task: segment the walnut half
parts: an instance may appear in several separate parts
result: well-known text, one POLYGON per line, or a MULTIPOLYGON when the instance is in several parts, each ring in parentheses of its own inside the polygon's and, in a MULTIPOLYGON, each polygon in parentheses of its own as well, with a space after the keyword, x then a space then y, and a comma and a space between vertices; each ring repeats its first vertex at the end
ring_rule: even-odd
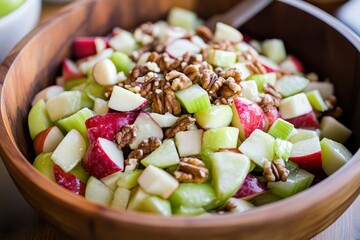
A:
POLYGON ((205 165, 200 159, 193 157, 188 157, 180 159, 179 165, 179 169, 174 172, 175 177, 179 182, 192 183, 201 183, 205 181, 208 176, 208 170, 205 166, 205 165))
POLYGON ((281 181, 286 182, 290 172, 286 167, 284 162, 283 159, 279 158, 272 161, 273 162, 267 161, 264 165, 264 170, 263 175, 268 182, 272 182, 281 181))

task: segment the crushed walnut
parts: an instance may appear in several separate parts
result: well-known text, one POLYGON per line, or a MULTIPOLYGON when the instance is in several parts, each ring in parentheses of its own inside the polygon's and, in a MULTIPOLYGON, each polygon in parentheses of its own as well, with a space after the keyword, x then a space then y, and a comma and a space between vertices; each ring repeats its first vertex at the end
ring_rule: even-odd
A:
POLYGON ((286 167, 283 159, 279 158, 280 159, 276 159, 271 162, 270 161, 266 161, 263 167, 264 170, 263 175, 268 182, 272 182, 281 181, 286 182, 290 172, 286 167))
POLYGON ((189 129, 195 122, 196 121, 194 117, 193 119, 190 114, 185 114, 181 116, 180 116, 172 127, 168 128, 165 132, 166 137, 169 138, 173 138, 176 134, 177 133, 181 131, 185 131, 189 129))
POLYGON ((225 79, 221 77, 220 77, 214 72, 210 70, 204 70, 200 78, 200 85, 211 95, 216 93, 222 86, 225 81, 225 79))
POLYGON ((185 74, 175 70, 172 70, 172 71, 168 73, 165 75, 165 79, 170 82, 171 82, 171 87, 174 91, 188 88, 189 87, 192 85, 192 82, 185 74))
POLYGON ((115 139, 119 149, 121 149, 130 144, 133 143, 136 137, 136 126, 134 125, 127 125, 123 127, 122 127, 120 131, 115 135, 115 139))
POLYGON ((151 103, 151 108, 153 112, 161 114, 165 114, 167 112, 171 113, 176 116, 178 116, 181 112, 181 105, 179 101, 176 97, 174 91, 169 87, 163 89, 158 89, 150 93, 148 97, 151 103))
POLYGON ((242 90, 241 86, 237 83, 236 82, 233 77, 228 77, 223 84, 223 85, 220 90, 220 95, 226 99, 228 99, 233 97, 236 95, 240 95, 240 94, 242 90))
POLYGON ((239 84, 242 80, 241 72, 238 69, 234 68, 228 68, 230 69, 222 70, 222 68, 219 74, 219 75, 225 79, 228 79, 230 77, 234 79, 237 84, 239 84))
POLYGON ((128 165, 130 159, 135 159, 139 160, 143 158, 145 156, 149 154, 159 147, 161 145, 161 141, 159 138, 155 137, 151 137, 144 140, 138 145, 137 149, 132 150, 128 156, 127 160, 125 160, 125 164, 128 165))
POLYGON ((247 63, 246 65, 250 70, 253 74, 263 74, 267 72, 264 66, 256 59, 255 59, 252 61, 247 63))
POLYGON ((265 113, 269 112, 273 107, 279 107, 282 97, 278 91, 276 89, 273 84, 269 83, 265 83, 263 87, 263 93, 259 94, 259 99, 258 103, 263 109, 265 113))
POLYGON ((205 181, 208 176, 208 170, 205 166, 204 162, 197 158, 193 157, 188 157, 184 158, 181 158, 178 164, 179 166, 179 170, 176 170, 174 173, 175 178, 180 182, 187 183, 201 183, 205 181))

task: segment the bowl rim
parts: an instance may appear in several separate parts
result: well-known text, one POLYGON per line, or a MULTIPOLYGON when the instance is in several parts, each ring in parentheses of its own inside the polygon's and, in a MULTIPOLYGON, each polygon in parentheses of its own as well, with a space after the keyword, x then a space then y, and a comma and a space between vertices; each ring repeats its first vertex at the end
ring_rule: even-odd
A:
MULTIPOLYGON (((8 129, 9 124, 6 111, 6 107, 3 100, 4 96, 4 88, 6 84, 6 75, 12 68, 11 63, 16 63, 18 55, 20 55, 23 47, 26 47, 28 41, 35 35, 41 33, 45 26, 50 27, 56 17, 63 15, 69 14, 77 8, 84 7, 85 4, 90 4, 96 0, 87 0, 71 3, 62 9, 55 16, 51 17, 40 25, 22 40, 6 59, 0 67, 0 129, 2 132, 2 144, 0 144, 0 153, 6 167, 10 173, 16 169, 21 170, 28 181, 41 191, 48 194, 52 199, 56 199, 68 207, 74 209, 78 212, 93 218, 98 217, 135 226, 149 227, 156 226, 161 222, 161 226, 167 228, 178 229, 189 228, 193 229, 208 228, 225 228, 243 225, 259 225, 268 223, 270 221, 280 221, 285 219, 290 214, 298 214, 315 205, 321 204, 322 198, 322 194, 313 194, 317 192, 325 192, 329 195, 335 194, 339 190, 332 188, 332 183, 335 183, 340 176, 343 181, 338 186, 342 187, 348 184, 349 181, 360 173, 360 164, 355 160, 360 158, 360 150, 358 149, 350 161, 335 173, 316 185, 304 191, 289 198, 267 205, 255 208, 248 212, 210 216, 189 217, 185 216, 173 216, 168 218, 151 214, 136 212, 132 212, 114 209, 91 202, 81 196, 77 196, 65 189, 52 182, 36 170, 24 156, 16 145, 15 141, 12 134, 8 129), (297 208, 289 208, 285 211, 278 211, 276 216, 272 215, 274 209, 279 209, 286 204, 291 205, 297 204, 297 208), (312 201, 307 201, 311 195, 312 201), (299 206, 299 202, 304 203, 299 206)), ((347 27, 315 7, 301 1, 281 0, 277 0, 312 15, 322 21, 326 22, 345 37, 360 53, 360 39, 347 27)), ((360 192, 360 188, 357 186, 357 190, 346 204, 350 204, 360 192)))

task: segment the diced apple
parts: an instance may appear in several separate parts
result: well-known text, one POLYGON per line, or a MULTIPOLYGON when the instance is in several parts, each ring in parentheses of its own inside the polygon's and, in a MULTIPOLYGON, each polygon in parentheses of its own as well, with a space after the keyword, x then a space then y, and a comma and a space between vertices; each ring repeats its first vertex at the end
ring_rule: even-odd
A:
POLYGON ((265 112, 265 125, 264 129, 266 132, 279 117, 280 119, 280 114, 277 107, 273 106, 268 112, 265 112))
POLYGON ((46 112, 46 107, 45 103, 43 99, 40 99, 30 110, 28 116, 28 125, 31 138, 31 139, 35 139, 36 136, 41 132, 47 129, 52 126, 53 126, 53 124, 49 117, 47 110, 46 112))
POLYGON ((211 64, 217 67, 220 67, 227 68, 235 64, 237 59, 237 56, 235 52, 233 52, 221 50, 210 49, 207 53, 206 60, 211 64))
POLYGON ((209 129, 229 126, 232 120, 233 114, 233 113, 230 106, 228 105, 212 105, 212 106, 208 108, 201 111, 196 112, 194 115, 195 118, 197 123, 198 124, 204 129, 209 129))
POLYGON ((176 149, 174 141, 171 139, 167 139, 163 141, 163 142, 160 146, 144 158, 141 160, 141 164, 145 166, 153 165, 159 168, 166 168, 175 165, 180 161, 179 156, 176 149))
POLYGON ((166 128, 170 127, 174 125, 178 118, 169 112, 167 112, 164 114, 155 113, 151 112, 150 115, 156 122, 161 128, 166 128))
POLYGON ((169 201, 167 200, 165 200, 157 196, 149 196, 144 199, 139 206, 139 211, 152 213, 164 216, 171 216, 172 214, 171 205, 169 201))
POLYGON ((138 47, 136 41, 131 33, 125 30, 121 29, 121 31, 120 32, 109 39, 109 45, 114 49, 117 51, 120 51, 125 53, 129 55, 138 47))
POLYGON ((316 131, 305 129, 296 129, 296 133, 295 133, 290 136, 288 140, 292 143, 296 143, 296 142, 311 138, 316 137, 318 137, 318 133, 316 131))
POLYGON ((85 197, 86 199, 97 203, 102 204, 109 206, 113 200, 114 194, 108 187, 99 180, 92 176, 91 176, 88 181, 86 186, 85 193, 85 197))
POLYGON ((333 95, 334 95, 334 87, 333 83, 329 82, 311 81, 304 90, 304 92, 308 92, 314 90, 318 90, 320 93, 323 99, 325 99, 333 95))
POLYGON ((77 91, 75 90, 84 91, 86 88, 87 78, 83 77, 83 78, 72 79, 68 81, 64 82, 63 86, 65 91, 77 91))
POLYGON ((135 169, 137 170, 126 172, 120 172, 120 175, 117 182, 118 187, 125 187, 123 188, 131 189, 137 186, 138 185, 137 180, 140 175, 143 171, 142 169, 135 169))
POLYGON ((57 123, 60 127, 68 132, 73 129, 75 129, 81 133, 85 138, 86 139, 88 139, 86 126, 85 125, 86 120, 96 115, 95 114, 92 110, 91 110, 87 108, 83 108, 70 116, 59 120, 57 123))
POLYGON ((221 148, 236 148, 237 146, 238 139, 239 133, 239 129, 234 127, 221 127, 219 128, 211 129, 204 132, 202 142, 202 150, 205 151, 205 150, 216 151, 221 148))
POLYGON ((84 59, 80 59, 78 63, 79 68, 82 73, 84 74, 88 74, 89 72, 97 62, 101 60, 101 59, 108 58, 113 54, 114 50, 111 48, 107 48, 100 52, 95 55, 93 55, 84 59))
POLYGON ((40 153, 35 159, 33 163, 33 166, 41 173, 49 179, 54 182, 55 182, 54 167, 55 165, 51 158, 52 152, 42 152, 44 153, 40 153))
MULTIPOLYGON (((258 51, 252 46, 248 43, 244 41, 243 41, 236 43, 234 46, 236 51, 243 52, 250 52, 254 57, 258 57, 259 55, 258 51)), ((245 79, 247 78, 245 77, 244 77, 245 79)))
POLYGON ((321 137, 329 138, 330 139, 343 144, 347 141, 350 136, 351 136, 352 132, 351 130, 337 120, 331 116, 324 116, 321 120, 320 125, 321 133, 321 137))
POLYGON ((201 152, 201 148, 203 133, 204 131, 201 129, 198 130, 184 131, 177 132, 175 136, 175 141, 178 152, 180 157, 184 157, 191 156, 199 155, 201 152))
POLYGON ((104 58, 97 62, 92 69, 92 74, 95 81, 99 84, 103 86, 113 85, 117 83, 118 81, 117 70, 114 64, 110 59, 106 58, 104 58))
POLYGON ((138 182, 142 189, 149 194, 151 194, 159 196, 165 199, 169 198, 172 193, 178 188, 179 184, 179 182, 172 176, 165 171, 159 168, 149 164, 141 174, 138 179, 138 182))
POLYGON ((129 124, 133 124, 138 114, 134 112, 128 112, 124 113, 120 112, 113 112, 102 115, 97 115, 86 120, 85 124, 87 129, 87 133, 91 142, 97 141, 95 140, 100 137, 105 138, 111 141, 115 140, 115 135, 120 131, 122 127, 129 124))
POLYGON ((257 85, 255 80, 247 80, 249 81, 244 81, 240 82, 240 84, 242 88, 242 97, 243 97, 251 101, 256 102, 259 100, 259 94, 257 85))
POLYGON ((127 207, 127 210, 133 211, 137 211, 143 200, 150 196, 152 196, 147 193, 139 186, 139 187, 134 188, 131 192, 129 200, 127 207))
POLYGON ((212 179, 212 184, 214 187, 217 198, 221 201, 225 201, 235 194, 237 190, 241 187, 248 173, 250 166, 250 159, 246 155, 237 153, 229 152, 215 152, 210 156, 212 179))
POLYGON ((211 105, 208 95, 208 93, 201 87, 197 84, 192 84, 189 88, 176 91, 175 94, 177 98, 178 98, 182 105, 189 113, 193 113, 209 108, 211 105))
POLYGON ((82 58, 91 56, 96 54, 107 47, 107 43, 106 43, 105 39, 104 39, 100 37, 79 37, 74 40, 73 45, 73 50, 75 58, 79 59, 82 58))
POLYGON ((112 199, 110 207, 117 209, 126 209, 130 198, 131 192, 129 189, 118 187, 114 192, 113 201, 112 199))
POLYGON ((175 7, 170 10, 167 20, 170 25, 175 26, 181 27, 187 30, 194 30, 198 20, 197 19, 197 15, 193 12, 185 9, 183 8, 175 7))
POLYGON ((266 161, 272 161, 274 156, 274 145, 275 139, 270 135, 262 131, 262 130, 257 129, 253 131, 253 132, 246 140, 240 144, 239 148, 240 152, 246 155, 260 167, 262 168, 264 165, 266 161))
POLYGON ((38 155, 43 152, 53 152, 64 137, 64 135, 58 127, 54 126, 52 126, 39 133, 35 138, 33 142, 34 149, 35 155, 38 155))
POLYGON ((314 130, 319 128, 319 123, 314 111, 309 111, 311 112, 292 118, 286 119, 288 122, 293 124, 295 128, 299 128, 312 129, 314 130))
POLYGON ((311 90, 313 91, 306 92, 306 96, 307 96, 310 103, 315 110, 322 112, 326 111, 328 108, 320 94, 319 90, 311 90))
POLYGON ((94 101, 94 105, 93 109, 96 114, 99 115, 105 114, 108 113, 109 110, 108 103, 107 101, 100 98, 96 98, 94 101))
POLYGON ((120 177, 124 172, 120 171, 118 171, 99 179, 99 180, 104 183, 107 187, 113 191, 115 191, 118 186, 117 183, 120 177))
POLYGON ((48 100, 64 91, 64 87, 57 85, 52 85, 42 90, 35 95, 33 99, 31 104, 32 106, 36 104, 40 99, 42 99, 46 102, 48 100))
POLYGON ((200 47, 188 40, 184 39, 176 39, 168 44, 166 47, 166 52, 173 58, 179 58, 183 56, 186 52, 188 52, 192 55, 195 55, 199 53, 201 49, 200 48, 200 47))
POLYGON ((87 147, 86 141, 82 135, 77 130, 73 129, 65 135, 63 139, 56 148, 52 154, 51 158, 55 164, 59 165, 65 172, 69 172, 80 162, 84 155, 87 147))
POLYGON ((82 161, 82 166, 90 175, 95 177, 99 179, 103 178, 118 171, 122 171, 124 168, 124 158, 122 150, 118 149, 117 145, 113 142, 104 138, 97 138, 97 140, 91 143, 90 147, 88 148, 84 157, 82 161))
POLYGON ((239 131, 240 140, 242 141, 246 139, 255 129, 264 129, 265 125, 265 115, 263 109, 256 103, 252 102, 246 98, 238 97, 234 97, 233 100, 232 110, 233 110, 232 126, 237 127, 239 131))
MULTIPOLYGON (((180 27, 166 25, 168 24, 164 22, 164 26, 159 27, 164 29, 160 30, 163 31, 161 34, 159 38, 160 40, 160 44, 162 44, 166 45, 177 39, 181 39, 186 37, 188 33, 185 29, 180 27)), ((159 24, 158 22, 158 26, 163 24, 159 24)))
POLYGON ((280 62, 284 60, 286 57, 287 56, 285 47, 284 42, 280 39, 267 39, 263 41, 262 46, 262 50, 266 56, 276 62, 280 62))
POLYGON ((194 216, 199 215, 206 214, 206 210, 205 209, 201 207, 194 208, 192 207, 180 206, 173 209, 173 213, 174 215, 189 216, 194 216))
POLYGON ((108 103, 109 108, 113 109, 114 110, 123 112, 140 110, 146 106, 147 104, 147 100, 139 95, 139 94, 134 93, 124 88, 115 85, 111 94, 111 96, 108 103))
POLYGON ((241 73, 241 77, 244 79, 247 79, 250 75, 251 77, 252 73, 248 66, 246 62, 236 62, 235 64, 231 66, 231 68, 235 68, 241 73))
POLYGON ((65 82, 71 80, 80 78, 85 77, 85 74, 82 73, 79 68, 75 62, 68 58, 67 58, 63 61, 62 66, 62 77, 65 82))
POLYGON ((151 117, 147 112, 141 111, 143 112, 140 112, 135 121, 133 124, 136 128, 136 136, 134 141, 129 145, 131 149, 136 149, 140 143, 144 140, 149 138, 150 137, 156 137, 160 139, 161 141, 163 138, 163 132, 161 128, 159 126, 151 117))
POLYGON ((266 192, 255 197, 250 200, 250 204, 251 203, 256 206, 260 206, 264 205, 278 201, 282 199, 283 198, 269 191, 266 192))
POLYGON ((279 93, 284 97, 288 97, 294 95, 303 91, 309 83, 309 80, 301 76, 295 75, 286 75, 277 80, 275 86, 279 93))
MULTIPOLYGON (((285 120, 297 117, 308 113, 312 111, 312 107, 307 98, 305 93, 298 93, 298 94, 282 99, 279 108, 280 116, 285 120)), ((294 125, 296 128, 295 124, 294 125)))
POLYGON ((281 138, 276 138, 274 144, 274 153, 276 158, 280 158, 287 162, 290 155, 292 151, 293 145, 292 143, 286 140, 280 139, 281 138))
POLYGON ((280 68, 279 69, 279 65, 276 62, 269 58, 262 55, 259 55, 257 58, 258 61, 263 65, 266 70, 267 73, 278 72, 280 68))
POLYGON ((343 144, 337 142, 327 138, 323 138, 320 143, 321 147, 322 157, 322 168, 328 176, 332 174, 339 169, 351 159, 353 155, 352 154, 343 144))
POLYGON ((256 82, 257 86, 259 92, 263 92, 263 87, 265 83, 269 83, 273 85, 275 85, 277 77, 276 78, 276 73, 272 72, 268 72, 270 73, 258 74, 254 74, 247 78, 247 80, 253 80, 256 82))
POLYGON ((299 73, 303 73, 304 71, 304 67, 300 60, 294 56, 293 55, 289 55, 279 64, 280 70, 289 73, 294 73, 292 74, 299 73))
POLYGON ((59 185, 72 192, 79 195, 84 195, 85 193, 86 184, 83 182, 73 174, 70 172, 66 172, 60 167, 56 165, 54 165, 54 170, 55 182, 59 185))
POLYGON ((252 174, 248 173, 243 183, 237 192, 232 196, 235 198, 241 198, 245 200, 248 200, 258 195, 267 191, 267 190, 264 184, 255 177, 252 174))
POLYGON ((243 36, 238 30, 233 27, 223 23, 219 22, 217 22, 214 34, 214 39, 216 42, 229 41, 233 43, 237 43, 242 41, 243 40, 243 36))
POLYGON ((319 138, 318 137, 314 137, 314 138, 307 139, 300 141, 297 142, 293 144, 293 148, 291 153, 289 159, 290 160, 299 165, 299 167, 306 170, 311 172, 315 172, 322 169, 322 156, 319 138))
POLYGON ((116 68, 117 72, 122 72, 126 75, 128 75, 128 74, 132 68, 133 68, 134 64, 128 55, 123 52, 117 51, 113 53, 109 58, 114 64, 116 68))

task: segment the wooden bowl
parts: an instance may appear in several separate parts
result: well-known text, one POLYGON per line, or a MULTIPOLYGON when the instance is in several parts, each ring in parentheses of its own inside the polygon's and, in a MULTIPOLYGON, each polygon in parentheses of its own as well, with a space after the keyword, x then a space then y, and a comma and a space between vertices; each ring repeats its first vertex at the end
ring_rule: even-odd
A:
MULTIPOLYGON (((238 0, 215 0, 179 1, 155 0, 151 1, 129 0, 90 0, 77 1, 64 9, 55 17, 40 26, 23 40, 10 54, 0 68, 1 106, 0 130, 1 134, 1 155, 9 172, 20 191, 33 208, 47 220, 74 238, 79 239, 205 239, 209 240, 244 239, 308 239, 314 236, 335 221, 360 193, 360 152, 358 151, 346 165, 330 177, 310 189, 290 198, 243 213, 217 216, 183 217, 166 218, 153 215, 115 210, 89 202, 82 197, 77 196, 49 181, 34 169, 31 164, 33 157, 32 146, 27 127, 27 117, 32 97, 41 89, 54 83, 62 59, 70 55, 71 43, 76 36, 105 34, 115 26, 119 26, 130 29, 145 21, 151 21, 164 17, 169 8, 175 4, 195 10, 203 18, 225 11, 235 4, 238 0)), ((284 0, 276 1, 244 25, 241 30, 257 38, 276 37, 284 40, 288 50, 303 59, 308 69, 316 71, 323 77, 328 77, 334 82, 340 103, 344 110, 344 123, 354 131, 348 146, 354 153, 360 146, 360 111, 355 110, 360 107, 360 40, 340 23, 328 15, 301 1, 284 0)))

